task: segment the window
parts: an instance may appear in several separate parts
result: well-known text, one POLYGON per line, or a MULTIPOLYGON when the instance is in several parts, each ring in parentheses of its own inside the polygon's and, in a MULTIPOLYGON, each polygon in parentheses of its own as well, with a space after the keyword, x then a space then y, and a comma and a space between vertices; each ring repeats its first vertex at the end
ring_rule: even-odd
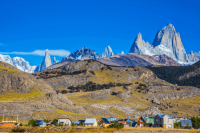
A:
POLYGON ((160 123, 162 123, 162 119, 160 119, 160 123))
POLYGON ((155 121, 158 122, 158 119, 156 117, 155 121))

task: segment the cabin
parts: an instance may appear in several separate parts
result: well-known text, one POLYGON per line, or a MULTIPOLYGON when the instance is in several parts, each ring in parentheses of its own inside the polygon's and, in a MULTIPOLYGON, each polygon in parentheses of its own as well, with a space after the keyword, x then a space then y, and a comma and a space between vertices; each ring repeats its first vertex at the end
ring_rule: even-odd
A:
POLYGON ((99 121, 99 126, 102 127, 107 127, 111 124, 110 123, 106 118, 101 118, 100 123, 99 121))
POLYGON ((145 121, 143 117, 141 116, 138 120, 136 124, 136 127, 144 127, 144 125, 145 121))
POLYGON ((86 118, 85 122, 85 126, 97 127, 97 122, 96 118, 86 118))
POLYGON ((64 126, 71 126, 71 120, 68 118, 58 118, 58 124, 62 124, 64 126))
POLYGON ((43 127, 47 126, 47 123, 42 120, 36 120, 36 122, 35 126, 39 127, 43 127))
POLYGON ((174 120, 172 116, 171 115, 167 115, 159 114, 155 116, 154 119, 154 127, 159 127, 173 129, 174 127, 174 120))

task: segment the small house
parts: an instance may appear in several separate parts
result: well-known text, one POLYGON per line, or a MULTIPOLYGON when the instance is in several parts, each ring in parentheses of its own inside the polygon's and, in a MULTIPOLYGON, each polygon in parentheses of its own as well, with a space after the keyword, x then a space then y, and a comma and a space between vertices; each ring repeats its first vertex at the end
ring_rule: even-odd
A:
POLYGON ((71 120, 68 118, 58 118, 58 124, 61 124, 65 126, 71 126, 71 120))
POLYGON ((100 127, 107 127, 111 124, 110 123, 106 118, 101 118, 100 122, 99 123, 100 127))
POLYGON ((135 121, 131 121, 131 126, 133 127, 137 127, 137 122, 135 121))
POLYGON ((97 127, 97 122, 96 118, 86 118, 85 122, 85 126, 97 127))
POLYGON ((145 121, 143 117, 141 116, 138 120, 136 125, 138 126, 136 127, 144 127, 144 125, 145 121))
POLYGON ((117 118, 116 118, 112 116, 106 119, 110 122, 117 121, 117 118))
POLYGON ((39 127, 43 127, 47 126, 47 123, 42 120, 36 120, 36 122, 35 126, 39 127))
POLYGON ((167 115, 159 114, 155 116, 154 119, 154 127, 171 128, 174 128, 174 120, 172 116, 171 115, 167 115))

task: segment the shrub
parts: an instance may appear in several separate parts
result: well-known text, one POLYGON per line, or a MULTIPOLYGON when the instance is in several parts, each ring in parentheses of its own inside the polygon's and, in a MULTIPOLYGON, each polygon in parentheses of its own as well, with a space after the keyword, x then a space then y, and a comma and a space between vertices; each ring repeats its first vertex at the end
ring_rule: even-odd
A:
POLYGON ((108 128, 113 128, 122 129, 124 126, 124 124, 116 122, 114 122, 114 123, 108 126, 108 128))
POLYGON ((12 132, 25 132, 25 129, 15 128, 17 129, 13 129, 12 132))
POLYGON ((36 120, 33 119, 29 120, 28 125, 28 126, 33 125, 31 126, 35 126, 36 122, 36 120))
POLYGON ((181 122, 175 122, 174 124, 174 128, 182 127, 181 126, 181 122))

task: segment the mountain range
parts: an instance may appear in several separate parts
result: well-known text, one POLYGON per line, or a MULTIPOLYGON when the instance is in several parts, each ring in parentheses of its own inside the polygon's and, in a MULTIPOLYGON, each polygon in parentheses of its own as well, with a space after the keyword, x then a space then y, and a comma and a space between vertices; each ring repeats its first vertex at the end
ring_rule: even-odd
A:
POLYGON ((12 65, 13 66, 19 69, 24 72, 31 73, 33 73, 36 67, 37 66, 30 66, 29 62, 25 61, 24 59, 20 57, 16 57, 12 58, 8 55, 4 55, 0 54, 0 61, 5 62, 12 65))
POLYGON ((67 58, 63 58, 60 63, 54 56, 53 63, 51 63, 51 58, 48 49, 46 50, 44 58, 40 65, 31 67, 28 62, 23 59, 19 57, 15 57, 12 59, 7 55, 1 55, 0 60, 9 63, 14 66, 25 72, 31 73, 36 72, 42 71, 49 67, 54 68, 57 66, 62 66, 63 64, 80 61, 84 60, 93 59, 98 60, 108 65, 125 66, 133 66, 142 65, 140 66, 157 65, 171 66, 187 65, 193 64, 198 61, 199 61, 200 57, 200 50, 197 54, 192 51, 188 54, 186 52, 181 40, 180 34, 176 32, 175 27, 169 23, 165 27, 158 31, 153 41, 152 46, 148 41, 144 41, 141 33, 138 33, 130 49, 129 54, 124 54, 123 50, 120 54, 114 54, 112 48, 108 46, 103 50, 102 56, 94 51, 84 46, 80 49, 76 51, 71 53, 67 58))

